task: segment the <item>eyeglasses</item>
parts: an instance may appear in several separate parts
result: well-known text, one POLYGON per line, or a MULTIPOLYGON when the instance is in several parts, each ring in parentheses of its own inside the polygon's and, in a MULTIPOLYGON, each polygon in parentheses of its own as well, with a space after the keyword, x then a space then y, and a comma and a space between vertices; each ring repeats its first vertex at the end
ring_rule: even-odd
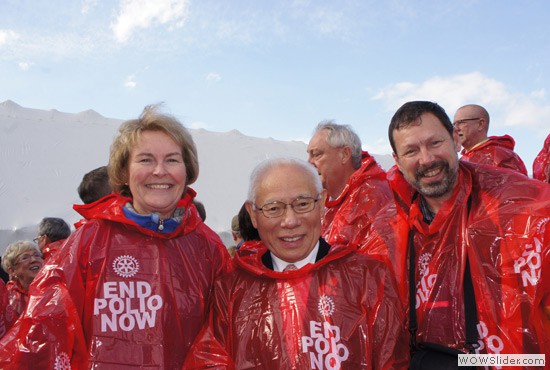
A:
POLYGON ((301 214, 309 212, 313 210, 315 206, 316 202, 320 200, 320 198, 306 197, 300 197, 288 204, 280 201, 276 201, 265 204, 261 207, 254 205, 255 208, 263 213, 264 216, 268 218, 275 218, 280 217, 284 215, 288 205, 292 208, 295 213, 301 214))
POLYGON ((29 261, 30 261, 31 258, 34 258, 35 260, 40 259, 40 261, 43 257, 41 253, 37 251, 37 252, 30 253, 26 253, 20 254, 17 258, 15 263, 13 264, 16 265, 25 262, 25 263, 29 261))
POLYGON ((453 125, 455 128, 461 126, 465 123, 471 121, 479 120, 482 118, 469 118, 465 119, 459 120, 453 123, 453 125))
POLYGON ((37 245, 38 243, 44 236, 45 235, 40 235, 33 239, 33 243, 34 241, 37 245))

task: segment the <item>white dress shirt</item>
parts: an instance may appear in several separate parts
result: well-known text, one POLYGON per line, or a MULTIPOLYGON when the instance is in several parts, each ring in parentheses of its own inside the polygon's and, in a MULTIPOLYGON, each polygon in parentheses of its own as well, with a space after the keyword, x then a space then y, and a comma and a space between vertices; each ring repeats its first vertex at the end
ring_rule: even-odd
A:
POLYGON ((303 267, 307 264, 312 263, 312 264, 316 262, 316 258, 319 248, 319 242, 317 242, 315 246, 305 259, 294 262, 288 262, 281 259, 276 256, 272 253, 271 254, 273 265, 274 271, 281 272, 290 264, 294 264, 298 270, 303 267))

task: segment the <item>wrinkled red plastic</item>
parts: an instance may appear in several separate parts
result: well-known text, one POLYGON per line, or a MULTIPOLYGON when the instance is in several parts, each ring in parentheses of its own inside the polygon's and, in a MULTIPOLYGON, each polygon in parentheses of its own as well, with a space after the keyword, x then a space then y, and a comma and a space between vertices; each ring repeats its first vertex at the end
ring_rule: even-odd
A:
MULTIPOLYGON (((398 267, 404 264, 406 255, 403 251, 403 242, 406 243, 408 229, 397 222, 397 215, 391 189, 386 178, 386 173, 369 153, 364 151, 362 156, 361 167, 355 171, 348 180, 344 189, 338 198, 326 200, 322 220, 322 236, 330 245, 347 245, 358 249, 362 253, 387 262, 389 267, 393 270, 397 281, 402 281, 402 269, 398 267)), ((407 290, 399 286, 403 300, 407 299, 407 290)))
POLYGON ((7 301, 4 310, 4 318, 8 329, 12 327, 16 321, 23 313, 26 307, 29 297, 28 292, 23 289, 18 281, 10 280, 5 286, 7 301))
POLYGON ((374 218, 380 209, 392 201, 391 191, 386 180, 386 174, 373 157, 363 151, 361 167, 353 173, 339 197, 335 199, 327 199, 322 220, 322 236, 330 245, 354 245, 361 248, 365 243, 369 235, 374 218))
POLYGON ((534 160, 533 165, 533 178, 545 182, 550 183, 550 133, 546 139, 543 147, 534 160))
POLYGON ((0 278, 0 339, 6 334, 8 330, 12 325, 10 318, 6 318, 6 309, 9 304, 8 293, 4 281, 0 278))
POLYGON ((64 239, 46 244, 42 249, 43 256, 45 264, 48 260, 49 260, 51 256, 55 254, 61 247, 65 241, 65 239, 64 239))
POLYGON ((462 155, 461 160, 469 162, 511 169, 527 176, 528 175, 526 167, 524 163, 517 153, 514 152, 515 142, 511 136, 507 135, 501 136, 490 136, 487 141, 484 142, 467 151, 464 148, 461 153, 462 155))
POLYGON ((31 286, 29 303, 24 314, 0 342, 0 369, 57 369, 69 364, 75 369, 101 368, 106 369, 141 368, 154 369, 180 369, 189 348, 207 315, 214 278, 226 270, 229 257, 219 237, 202 222, 194 207, 188 207, 194 193, 191 189, 177 206, 187 208, 181 226, 172 233, 162 234, 142 228, 123 216, 122 206, 130 199, 114 195, 104 198, 102 202, 74 207, 88 220, 70 236, 62 247, 41 270, 31 286))
MULTIPOLYGON (((323 237, 330 245, 347 245, 358 248, 361 253, 386 261, 393 271, 397 281, 401 281, 405 278, 402 274, 406 256, 406 247, 408 231, 407 225, 399 222, 391 190, 386 177, 386 173, 378 164, 373 157, 364 151, 362 157, 362 165, 348 180, 344 189, 338 198, 326 201, 322 222, 323 237)), ((398 288, 404 303, 408 296, 408 290, 400 284, 398 288)))
POLYGON ((410 217, 410 225, 413 229, 416 260, 418 339, 461 348, 465 338, 462 279, 467 255, 469 259, 479 318, 480 353, 508 354, 541 353, 550 356, 550 317, 544 311, 550 309, 550 186, 510 171, 497 171, 490 167, 460 162, 459 183, 451 197, 443 205, 430 225, 423 222, 419 204, 419 197, 413 198, 414 192, 396 168, 390 171, 388 178, 396 196, 399 212, 410 217))
POLYGON ((290 272, 276 272, 264 266, 261 259, 268 249, 260 242, 247 242, 239 250, 235 258, 236 269, 216 282, 214 304, 209 323, 198 336, 183 369, 258 369, 273 370, 327 368, 325 360, 337 369, 406 369, 409 353, 403 306, 396 289, 394 278, 385 262, 362 254, 351 248, 332 247, 327 255, 318 262, 290 272))

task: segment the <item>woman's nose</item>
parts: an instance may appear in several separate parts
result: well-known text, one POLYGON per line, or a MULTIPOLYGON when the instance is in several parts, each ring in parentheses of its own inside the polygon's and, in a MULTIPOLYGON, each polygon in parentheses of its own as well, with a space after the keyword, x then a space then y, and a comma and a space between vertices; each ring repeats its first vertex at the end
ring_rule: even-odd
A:
POLYGON ((164 164, 161 162, 160 162, 155 166, 154 173, 156 175, 162 175, 166 173, 166 170, 164 164))

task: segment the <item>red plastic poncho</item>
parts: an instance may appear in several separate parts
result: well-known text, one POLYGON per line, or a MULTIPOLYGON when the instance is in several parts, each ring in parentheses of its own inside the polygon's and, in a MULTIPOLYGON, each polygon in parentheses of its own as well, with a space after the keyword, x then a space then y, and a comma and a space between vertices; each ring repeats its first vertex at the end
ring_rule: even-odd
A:
POLYGON ((11 318, 10 320, 11 315, 6 310, 9 305, 7 290, 3 280, 0 278, 0 338, 2 338, 6 333, 11 326, 11 318), (8 317, 5 315, 8 314, 8 317))
POLYGON ((42 251, 45 264, 58 250, 59 250, 66 239, 62 239, 54 242, 49 243, 44 246, 41 251, 42 251))
POLYGON ((4 317, 7 330, 12 327, 17 319, 22 315, 26 307, 29 297, 28 292, 23 289, 18 281, 10 281, 5 285, 6 299, 5 313, 4 317))
POLYGON ((190 190, 177 206, 186 209, 181 224, 174 232, 163 234, 142 228, 124 216, 123 205, 131 199, 113 195, 99 204, 74 207, 88 220, 68 238, 62 248, 42 269, 31 286, 29 303, 25 313, 11 330, 0 342, 0 369, 38 368, 43 369, 65 368, 70 364, 73 369, 118 369, 131 368, 180 369, 191 344, 206 318, 215 278, 226 269, 229 257, 219 237, 202 222, 194 207, 189 207, 194 192, 190 190))
POLYGON ((350 248, 331 247, 329 253, 318 262, 290 272, 276 272, 264 266, 261 259, 268 249, 260 242, 247 242, 237 253, 235 260, 236 269, 216 282, 214 303, 209 323, 199 335, 190 352, 183 369, 263 369, 267 370, 306 369, 406 369, 409 356, 408 337, 405 326, 403 308, 395 288, 395 282, 385 263, 361 254, 350 248))
POLYGON ((372 223, 379 210, 390 202, 392 198, 391 191, 386 180, 386 174, 373 157, 366 152, 363 152, 361 167, 353 173, 339 197, 335 199, 327 199, 322 220, 322 235, 327 242, 332 245, 354 245, 360 247, 365 244, 370 232, 372 223))
MULTIPOLYGON (((397 282, 405 282, 408 276, 406 272, 408 235, 409 231, 408 223, 404 221, 403 214, 397 210, 396 203, 392 200, 387 205, 380 209, 372 223, 371 229, 361 246, 359 252, 373 257, 385 261, 395 277, 397 282)), ((408 287, 403 284, 398 284, 398 289, 404 306, 407 306, 409 292, 408 287)))
POLYGON ((480 344, 479 353, 504 354, 544 353, 548 359, 550 355, 550 331, 544 329, 550 318, 544 314, 544 306, 550 296, 550 284, 541 277, 549 274, 550 262, 550 186, 510 171, 497 171, 490 167, 460 162, 458 184, 451 198, 447 200, 429 225, 424 222, 420 209, 418 196, 413 202, 413 192, 399 171, 393 171, 389 177, 400 211, 410 216, 409 221, 414 234, 417 294, 418 341, 430 341, 459 348, 463 346, 465 337, 463 287, 463 276, 467 254, 470 262, 479 322, 478 329, 480 344))
POLYGON ((533 165, 533 178, 545 182, 550 183, 550 133, 546 139, 543 147, 534 160, 533 165))
MULTIPOLYGON (((323 237, 332 245, 346 245, 357 248, 363 253, 388 262, 389 267, 394 270, 398 282, 404 278, 401 274, 406 255, 401 252, 403 243, 406 243, 408 230, 400 230, 400 224, 395 222, 396 211, 391 190, 387 181, 385 172, 368 152, 364 151, 362 158, 362 166, 352 174, 340 196, 335 199, 327 199, 322 220, 323 237)), ((400 288, 404 300, 408 295, 408 290, 400 288)))
POLYGON ((495 167, 499 167, 511 169, 527 176, 528 175, 526 167, 524 163, 521 159, 518 154, 514 152, 515 142, 511 136, 507 135, 501 136, 491 136, 484 142, 477 145, 468 151, 463 149, 461 153, 462 155, 461 160, 469 162, 487 165, 495 167))

